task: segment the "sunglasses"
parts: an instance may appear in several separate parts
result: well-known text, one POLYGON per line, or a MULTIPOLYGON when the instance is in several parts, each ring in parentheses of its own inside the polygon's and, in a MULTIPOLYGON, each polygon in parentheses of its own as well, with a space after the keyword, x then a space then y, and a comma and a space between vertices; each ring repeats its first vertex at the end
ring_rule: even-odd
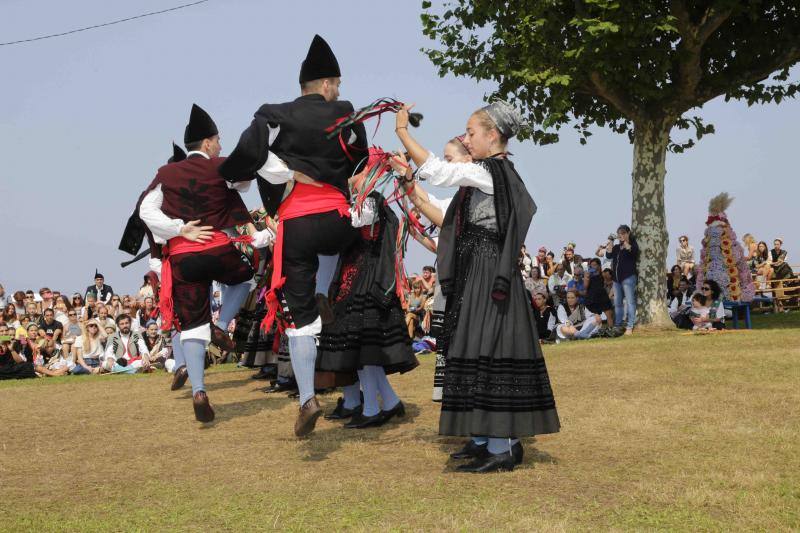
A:
POLYGON ((711 291, 711 288, 709 287, 703 287, 702 290, 705 291, 711 291))
POLYGON ((89 324, 88 327, 92 327, 96 328, 99 326, 96 324, 89 324))
POLYGON ((76 313, 68 313, 68 316, 76 316, 76 313))

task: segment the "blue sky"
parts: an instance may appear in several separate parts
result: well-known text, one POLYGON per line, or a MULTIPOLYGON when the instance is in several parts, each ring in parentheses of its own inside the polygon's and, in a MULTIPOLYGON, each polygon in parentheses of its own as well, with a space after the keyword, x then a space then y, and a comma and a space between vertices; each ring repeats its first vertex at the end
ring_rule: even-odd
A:
MULTIPOLYGON (((45 286, 68 292, 89 285, 96 266, 117 291, 131 292, 139 286, 145 263, 122 270, 118 264, 129 257, 115 248, 137 196, 171 152, 170 141, 180 141, 192 102, 200 104, 215 118, 222 135, 223 155, 229 152, 260 103, 286 101, 297 96, 299 65, 315 32, 330 42, 343 70, 342 95, 358 107, 384 95, 415 103, 426 118, 416 136, 427 148, 439 152, 450 137, 463 131, 467 118, 493 86, 461 78, 441 78, 419 48, 433 45, 421 34, 419 2, 359 1, 274 2, 259 0, 215 0, 192 8, 64 37, 15 46, 0 47, 3 88, 0 104, 0 143, 4 164, 0 168, 0 197, 5 208, 3 266, 0 279, 7 291, 45 286)), ((753 107, 718 99, 706 105, 701 115, 718 130, 685 154, 668 155, 666 197, 671 262, 678 234, 687 233, 696 245, 703 234, 708 200, 723 189, 737 198, 728 214, 738 235, 751 231, 761 241, 784 236, 791 262, 800 263, 799 233, 794 213, 800 192, 796 124, 800 114, 800 102, 753 107)), ((625 137, 598 130, 585 147, 568 131, 557 145, 512 144, 514 159, 539 208, 527 238, 529 250, 542 245, 560 250, 568 240, 578 243, 578 252, 589 255, 611 230, 630 220, 632 148, 625 137)), ((181 0, 73 0, 3 0, 0 42, 63 31, 178 5, 181 0)), ((373 141, 389 150, 400 146, 386 121, 373 141)), ((415 244, 408 254, 410 272, 434 259, 415 244)), ((253 207, 259 200, 253 191, 245 199, 253 207)))

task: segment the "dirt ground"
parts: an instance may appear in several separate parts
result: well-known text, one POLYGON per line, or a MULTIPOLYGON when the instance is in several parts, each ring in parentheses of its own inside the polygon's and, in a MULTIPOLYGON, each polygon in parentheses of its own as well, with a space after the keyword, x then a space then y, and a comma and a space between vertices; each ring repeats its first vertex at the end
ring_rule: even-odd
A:
MULTIPOLYGON (((170 377, 164 374, 137 376, 81 376, 0 383, 0 494, 0 531, 192 530, 209 531, 345 529, 562 531, 608 529, 797 530, 800 522, 800 320, 778 316, 772 328, 705 336, 672 332, 544 347, 562 424, 562 433, 527 440, 524 464, 514 472, 480 476, 455 473, 448 455, 461 441, 437 436, 439 406, 430 401, 434 363, 429 355, 415 372, 391 378, 409 413, 403 421, 368 430, 346 430, 322 419, 311 439, 298 440, 291 434, 297 403, 283 396, 263 394, 264 383, 250 379, 252 372, 226 365, 210 371, 208 393, 217 410, 217 421, 207 427, 194 422, 189 391, 169 392, 170 377)), ((320 398, 326 410, 334 407, 337 393, 320 398)))

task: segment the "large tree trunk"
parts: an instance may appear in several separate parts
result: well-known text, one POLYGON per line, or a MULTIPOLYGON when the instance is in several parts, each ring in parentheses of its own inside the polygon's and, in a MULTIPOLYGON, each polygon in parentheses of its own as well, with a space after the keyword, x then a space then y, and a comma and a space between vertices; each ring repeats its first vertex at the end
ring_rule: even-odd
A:
POLYGON ((666 171, 665 162, 670 130, 674 121, 670 119, 652 120, 635 124, 632 181, 633 192, 632 199, 632 232, 638 242, 640 250, 638 266, 637 303, 636 319, 637 325, 651 325, 657 327, 674 327, 666 309, 665 300, 666 283, 665 279, 667 251, 669 240, 666 224, 664 189, 666 171))

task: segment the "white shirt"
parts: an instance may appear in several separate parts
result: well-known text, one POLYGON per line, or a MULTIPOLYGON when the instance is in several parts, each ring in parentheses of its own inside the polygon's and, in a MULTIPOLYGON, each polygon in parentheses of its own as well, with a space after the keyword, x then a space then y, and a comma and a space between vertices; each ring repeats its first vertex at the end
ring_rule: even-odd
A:
POLYGON ((553 293, 556 291, 556 287, 568 284, 573 278, 571 275, 565 272, 564 276, 560 279, 556 273, 550 276, 548 280, 548 288, 551 293, 553 293))
POLYGON ((490 173, 481 165, 474 163, 457 163, 444 161, 430 152, 428 158, 417 171, 417 176, 435 186, 446 187, 475 187, 489 195, 493 195, 493 181, 490 173))
MULTIPOLYGON (((138 352, 139 357, 150 354, 142 337, 140 336, 137 343, 138 352)), ((112 336, 110 336, 107 343, 104 358, 115 358, 115 355, 113 347, 112 336)), ((130 340, 131 335, 124 335, 120 333, 119 336, 120 341, 126 348, 130 340)), ((128 349, 124 355, 128 359, 130 354, 128 349)))
POLYGON ((441 211, 443 216, 446 213, 449 206, 453 199, 452 197, 441 199, 438 198, 429 192, 428 191, 429 203, 430 203, 441 211))

